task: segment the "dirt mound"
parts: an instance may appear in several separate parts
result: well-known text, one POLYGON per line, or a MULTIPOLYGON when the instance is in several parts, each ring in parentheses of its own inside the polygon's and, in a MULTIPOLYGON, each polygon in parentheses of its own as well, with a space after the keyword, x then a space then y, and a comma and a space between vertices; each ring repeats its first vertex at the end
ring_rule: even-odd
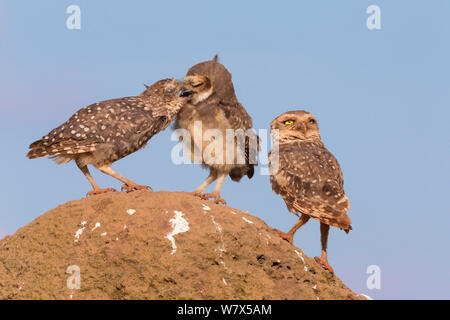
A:
POLYGON ((14 234, 0 240, 0 299, 356 299, 360 298, 342 283, 339 278, 324 271, 299 249, 280 239, 273 230, 260 219, 235 209, 196 198, 186 193, 138 191, 130 193, 111 193, 66 203, 44 214, 14 234))

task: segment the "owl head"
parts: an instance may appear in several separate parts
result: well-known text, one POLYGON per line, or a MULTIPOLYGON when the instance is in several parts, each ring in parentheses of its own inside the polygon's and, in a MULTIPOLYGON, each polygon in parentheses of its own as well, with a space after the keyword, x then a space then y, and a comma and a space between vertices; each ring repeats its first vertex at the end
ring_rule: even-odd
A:
POLYGON ((145 84, 146 90, 139 95, 142 97, 157 97, 165 102, 171 102, 179 100, 183 100, 186 98, 179 97, 179 92, 182 87, 182 82, 175 79, 171 78, 160 80, 149 86, 145 84))
POLYGON ((236 99, 231 74, 223 65, 218 62, 217 54, 213 60, 200 63, 190 68, 185 77, 183 83, 183 87, 179 96, 188 97, 192 104, 196 105, 211 98, 215 98, 217 101, 228 102, 231 100, 236 99))
POLYGON ((282 114, 276 118, 271 122, 271 133, 273 134, 275 129, 278 130, 279 137, 280 141, 308 140, 311 141, 321 141, 319 130, 316 118, 308 112, 304 111, 289 111, 282 114))

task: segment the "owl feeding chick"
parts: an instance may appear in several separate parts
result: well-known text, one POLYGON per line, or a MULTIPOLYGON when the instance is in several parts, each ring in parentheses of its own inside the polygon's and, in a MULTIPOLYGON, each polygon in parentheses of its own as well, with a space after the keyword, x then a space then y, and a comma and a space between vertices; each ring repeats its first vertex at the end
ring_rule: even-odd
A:
POLYGON ((279 116, 271 122, 271 133, 275 140, 278 133, 279 145, 278 153, 273 150, 269 153, 270 167, 272 171, 270 178, 271 185, 274 192, 281 195, 289 211, 297 215, 301 214, 300 218, 291 230, 286 233, 277 230, 281 237, 292 244, 294 233, 312 217, 320 221, 322 253, 321 258, 315 257, 317 262, 332 273, 334 272, 328 262, 326 253, 328 236, 330 226, 338 227, 348 233, 352 228, 347 212, 350 208, 349 201, 343 190, 343 175, 337 160, 325 147, 321 139, 316 118, 306 111, 289 111, 279 116))
POLYGON ((31 159, 48 156, 54 159, 59 165, 74 160, 91 184, 94 189, 86 194, 93 195, 116 190, 112 189, 100 189, 90 174, 87 165, 93 165, 102 172, 115 178, 124 183, 122 190, 130 191, 150 188, 146 186, 141 186, 113 171, 110 166, 114 162, 144 147, 152 136, 168 127, 180 109, 186 103, 186 98, 180 97, 181 83, 174 79, 163 79, 148 87, 138 96, 114 99, 95 103, 83 108, 74 114, 69 120, 29 146, 30 150, 26 157, 31 159))
POLYGON ((233 181, 239 182, 246 174, 250 179, 254 174, 254 168, 257 164, 256 159, 258 148, 258 137, 252 129, 252 120, 236 97, 230 73, 224 66, 217 61, 217 55, 213 60, 200 63, 190 68, 185 77, 181 96, 189 97, 189 102, 184 106, 176 118, 174 128, 187 130, 190 135, 190 141, 184 141, 185 145, 191 152, 191 159, 196 162, 195 155, 199 154, 202 165, 210 170, 209 176, 194 192, 195 196, 200 196, 204 199, 213 198, 216 203, 227 203, 220 195, 221 187, 228 174, 233 181), (208 151, 214 139, 208 140, 203 137, 210 129, 220 134, 220 142, 218 149, 213 151, 214 160, 210 162, 208 151), (213 193, 202 194, 205 188, 217 179, 213 193), (201 125, 202 136, 198 137, 196 133, 196 123, 201 125), (227 135, 231 132, 237 135, 232 139, 227 139, 227 135))

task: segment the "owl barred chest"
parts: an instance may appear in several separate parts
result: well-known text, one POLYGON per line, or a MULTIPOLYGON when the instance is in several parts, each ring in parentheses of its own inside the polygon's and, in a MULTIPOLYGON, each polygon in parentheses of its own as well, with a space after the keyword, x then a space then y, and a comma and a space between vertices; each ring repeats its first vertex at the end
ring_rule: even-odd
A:
MULTIPOLYGON (((226 164, 225 156, 229 148, 231 150, 232 146, 228 146, 225 139, 227 131, 230 129, 230 125, 228 121, 224 116, 222 111, 218 108, 207 106, 202 106, 198 107, 188 103, 179 113, 175 123, 175 128, 183 129, 188 131, 190 139, 182 140, 186 148, 191 150, 191 160, 194 161, 194 156, 196 153, 202 156, 203 161, 206 161, 203 157, 208 155, 208 149, 212 149, 210 145, 215 140, 209 140, 206 138, 208 132, 216 134, 220 132, 220 136, 215 138, 221 139, 221 145, 223 146, 223 150, 214 150, 210 153, 218 156, 216 164, 211 163, 210 165, 226 164), (222 151, 222 158, 215 153, 222 151)), ((229 163, 230 167, 235 167, 236 161, 229 163)))
MULTIPOLYGON (((281 185, 289 184, 291 190, 296 196, 311 197, 338 197, 342 194, 343 184, 342 174, 339 165, 333 156, 323 145, 321 141, 313 142, 298 141, 296 142, 286 143, 280 144, 278 156, 280 169, 281 170, 271 175, 271 182, 273 187, 277 187, 281 185)), ((274 169, 274 162, 278 161, 272 151, 269 156, 270 166, 274 169)), ((288 199, 293 200, 290 194, 281 194, 288 199)))

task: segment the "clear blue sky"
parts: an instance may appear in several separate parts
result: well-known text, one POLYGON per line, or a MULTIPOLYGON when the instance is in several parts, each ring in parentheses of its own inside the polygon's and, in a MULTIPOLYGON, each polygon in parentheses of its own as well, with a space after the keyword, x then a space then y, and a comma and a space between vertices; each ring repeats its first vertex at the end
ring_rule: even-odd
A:
MULTIPOLYGON (((449 196, 450 40, 450 1, 373 0, 369 1, 220 1, 122 1, 9 1, 0 1, 0 141, 1 145, 0 238, 15 231, 48 210, 69 200, 82 198, 91 187, 73 163, 59 167, 48 159, 28 160, 25 156, 29 144, 66 120, 78 109, 93 102, 140 93, 147 84, 166 77, 182 78, 189 67, 218 53, 222 62, 232 73, 238 97, 253 118, 255 128, 267 128, 275 116, 292 109, 305 109, 317 116, 323 140, 340 162, 345 176, 345 189, 351 201, 350 215, 355 229, 348 235, 337 229, 332 230, 329 241, 329 260, 338 275, 356 292, 387 299, 450 298, 450 215, 449 196), (381 7, 382 30, 369 31, 366 26, 366 7, 375 3, 381 7), (81 7, 81 30, 68 30, 66 9, 71 3, 81 7), (381 290, 369 290, 366 286, 368 265, 378 265, 381 269, 381 290)), ((147 148, 116 163, 112 168, 139 183, 151 185, 155 190, 193 190, 208 174, 197 165, 176 166, 170 162, 170 151, 174 144, 170 139, 171 129, 152 138, 147 148)), ((272 193, 268 177, 257 174, 252 180, 244 179, 238 184, 227 179, 222 194, 230 205, 258 216, 274 227, 287 231, 297 219, 287 211, 281 198, 272 193)), ((319 222, 311 221, 297 233, 294 243, 311 256, 320 254, 319 222)), ((94 176, 102 186, 120 188, 120 183, 95 171, 94 176)))

